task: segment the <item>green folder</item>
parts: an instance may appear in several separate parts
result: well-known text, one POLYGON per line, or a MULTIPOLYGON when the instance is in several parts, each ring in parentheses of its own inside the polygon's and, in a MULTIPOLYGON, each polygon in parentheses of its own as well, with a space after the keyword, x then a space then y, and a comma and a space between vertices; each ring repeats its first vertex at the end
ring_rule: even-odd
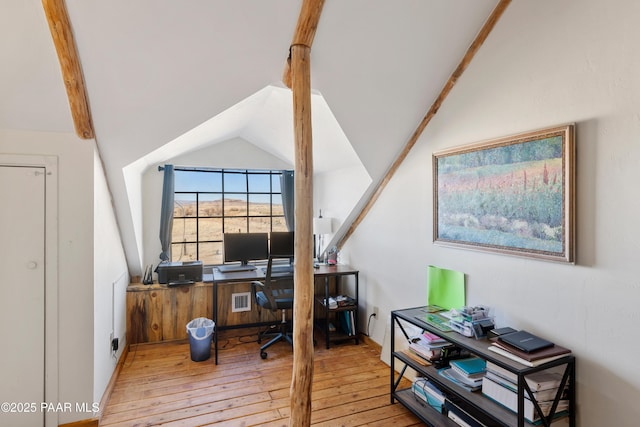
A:
POLYGON ((427 305, 436 305, 448 310, 465 306, 465 282, 464 273, 453 270, 445 269, 433 266, 428 266, 428 296, 427 305))

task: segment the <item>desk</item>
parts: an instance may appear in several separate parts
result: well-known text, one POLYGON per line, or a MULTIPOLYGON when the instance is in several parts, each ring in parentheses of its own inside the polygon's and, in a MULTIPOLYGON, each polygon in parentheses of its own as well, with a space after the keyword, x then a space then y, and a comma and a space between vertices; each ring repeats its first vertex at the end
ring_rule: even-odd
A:
MULTIPOLYGON (((218 288, 222 285, 241 282, 262 281, 266 277, 263 268, 259 266, 254 270, 238 272, 221 272, 216 268, 213 269, 213 319, 215 323, 216 330, 228 329, 223 325, 219 325, 218 320, 218 288)), ((338 265, 334 266, 322 265, 314 269, 314 278, 324 278, 324 297, 329 298, 329 286, 330 278, 335 278, 337 282, 342 276, 354 276, 355 280, 355 298, 356 302, 354 319, 357 318, 359 278, 359 271, 345 265, 338 265)), ((330 336, 330 332, 328 327, 330 310, 326 310, 325 315, 325 329, 326 345, 329 349, 330 336)), ((214 339, 215 363, 218 364, 218 335, 216 332, 214 339)), ((254 324, 247 325, 236 325, 232 327, 244 327, 257 326, 254 324)), ((358 342, 358 334, 349 338, 358 342)), ((357 332, 357 324, 353 327, 357 332)))

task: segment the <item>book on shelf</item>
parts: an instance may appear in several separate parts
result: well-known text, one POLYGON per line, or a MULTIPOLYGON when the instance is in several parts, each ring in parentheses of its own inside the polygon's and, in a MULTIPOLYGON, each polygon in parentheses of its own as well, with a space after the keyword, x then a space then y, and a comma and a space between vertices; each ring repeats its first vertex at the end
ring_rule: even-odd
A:
POLYGON ((357 324, 355 322, 354 311, 348 311, 347 314, 348 312, 350 323, 349 321, 350 327, 350 334, 351 336, 356 335, 355 325, 357 324))
POLYGON ((444 414, 444 409, 445 397, 441 390, 440 390, 426 378, 420 377, 415 379, 412 385, 412 391, 415 396, 439 412, 444 414))
POLYGON ((473 427, 473 425, 468 423, 464 420, 462 418, 459 414, 454 411, 448 411, 447 413, 447 417, 453 421, 458 425, 462 427, 473 427))
MULTIPOLYGON (((518 406, 518 397, 516 392, 493 381, 489 377, 484 376, 482 386, 482 393, 490 399, 514 412, 517 412, 518 406)), ((522 415, 528 421, 532 423, 539 423, 541 418, 532 401, 528 399, 524 399, 524 407, 522 415)), ((560 417, 567 414, 569 404, 568 400, 564 399, 559 401, 554 417, 560 417)), ((537 402, 545 417, 549 416, 554 401, 540 401, 537 402)))
POLYGON ((431 348, 427 348, 421 345, 410 342, 408 345, 408 349, 415 354, 431 362, 436 360, 440 358, 443 350, 439 347, 431 348))
POLYGON ((484 374, 486 370, 486 361, 476 356, 472 357, 454 360, 450 361, 450 366, 461 374, 466 376, 470 378, 481 378, 484 374))
MULTIPOLYGON (((556 389, 560 386, 562 379, 562 375, 556 372, 546 371, 538 371, 525 376, 525 380, 532 392, 543 391, 543 390, 556 389)), ((492 373, 516 385, 518 380, 517 374, 501 367, 490 361, 486 361, 486 367, 487 373, 492 373)))
POLYGON ((527 361, 532 361, 560 355, 567 355, 571 353, 570 349, 558 345, 554 345, 550 347, 532 352, 526 352, 512 346, 506 342, 499 341, 499 338, 498 341, 494 341, 492 345, 499 347, 527 361))
POLYGON ((504 342, 517 349, 527 353, 531 353, 554 346, 554 343, 524 330, 521 330, 513 333, 500 335, 497 339, 500 342, 504 342))
POLYGON ((469 391, 476 391, 480 389, 482 385, 482 377, 478 380, 468 378, 460 374, 456 371, 449 367, 445 368, 438 369, 438 374, 452 382, 457 385, 469 391))
POLYGON ((417 363, 423 366, 430 366, 432 363, 428 360, 423 357, 416 354, 407 348, 406 350, 401 350, 400 352, 417 363))
POLYGON ((353 311, 344 311, 338 313, 340 320, 342 332, 350 336, 355 335, 354 326, 354 322, 353 311))
MULTIPOLYGON (((535 400, 539 402, 548 401, 552 401, 555 399, 558 392, 558 387, 553 388, 548 388, 543 390, 533 391, 532 389, 532 397, 524 390, 524 398, 531 400, 535 400)), ((494 382, 513 391, 517 393, 517 383, 513 382, 494 373, 488 370, 485 375, 485 376, 494 382)))
POLYGON ((430 361, 433 361, 440 358, 442 353, 442 348, 452 347, 452 345, 446 341, 438 342, 430 342, 425 335, 422 333, 414 337, 410 338, 408 346, 409 349, 416 354, 430 361))
POLYGON ((493 344, 488 347, 488 350, 508 358, 525 366, 532 367, 536 367, 548 362, 550 362, 567 356, 570 353, 565 353, 554 356, 547 357, 535 360, 528 360, 521 357, 494 344, 493 344))
POLYGON ((422 336, 427 343, 431 345, 438 344, 446 344, 447 342, 445 339, 439 336, 428 331, 423 331, 422 336))
POLYGON ((457 424, 462 427, 485 427, 489 425, 496 425, 489 420, 484 420, 487 422, 483 422, 478 414, 474 415, 468 411, 453 403, 451 400, 447 399, 445 402, 445 409, 446 409, 448 418, 455 422, 457 424))
POLYGON ((443 339, 438 340, 434 340, 428 336, 430 335, 429 331, 419 334, 410 338, 410 343, 414 344, 419 345, 428 349, 440 348, 443 347, 451 345, 449 342, 443 339))

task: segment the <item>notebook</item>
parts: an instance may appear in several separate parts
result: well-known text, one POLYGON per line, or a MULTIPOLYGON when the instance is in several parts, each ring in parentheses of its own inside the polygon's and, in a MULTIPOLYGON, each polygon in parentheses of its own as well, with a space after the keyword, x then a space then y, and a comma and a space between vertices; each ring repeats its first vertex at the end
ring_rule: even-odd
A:
POLYGON ((554 343, 534 335, 524 330, 504 335, 498 337, 498 341, 502 341, 524 352, 529 353, 554 346, 554 343))

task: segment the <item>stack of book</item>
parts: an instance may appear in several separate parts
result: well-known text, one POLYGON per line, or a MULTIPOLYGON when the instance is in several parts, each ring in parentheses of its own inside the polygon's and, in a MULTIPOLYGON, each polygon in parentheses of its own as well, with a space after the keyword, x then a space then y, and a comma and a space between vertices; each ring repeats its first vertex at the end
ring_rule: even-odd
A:
POLYGON ((428 405, 438 412, 446 415, 457 424, 463 427, 484 427, 493 424, 481 414, 473 414, 469 411, 462 408, 449 399, 434 383, 425 378, 420 377, 415 379, 412 386, 412 390, 415 398, 424 405, 428 405))
POLYGON ((441 369, 437 372, 444 377, 470 391, 475 391, 480 389, 483 383, 483 379, 486 371, 486 361, 475 356, 462 359, 450 360, 450 367, 441 369))
POLYGON ((571 350, 536 336, 523 330, 503 335, 498 336, 496 340, 489 346, 489 350, 501 355, 526 366, 533 367, 567 356, 571 354, 571 350))
MULTIPOLYGON (((531 391, 532 397, 525 390, 524 411, 523 415, 526 420, 532 423, 539 423, 541 418, 532 400, 537 402, 545 417, 549 415, 553 402, 558 394, 561 383, 562 377, 559 373, 547 371, 540 371, 525 376, 525 380, 531 391)), ((486 362, 486 373, 483 379, 482 388, 482 393, 491 399, 514 412, 517 412, 517 375, 491 362, 486 362)), ((553 417, 559 417, 567 414, 568 402, 565 395, 566 387, 560 393, 561 397, 553 417)))
POLYGON ((443 348, 449 347, 453 347, 451 344, 438 336, 429 332, 424 332, 411 338, 409 342, 409 349, 411 353, 416 355, 429 362, 432 362, 439 359, 442 354, 443 348))

